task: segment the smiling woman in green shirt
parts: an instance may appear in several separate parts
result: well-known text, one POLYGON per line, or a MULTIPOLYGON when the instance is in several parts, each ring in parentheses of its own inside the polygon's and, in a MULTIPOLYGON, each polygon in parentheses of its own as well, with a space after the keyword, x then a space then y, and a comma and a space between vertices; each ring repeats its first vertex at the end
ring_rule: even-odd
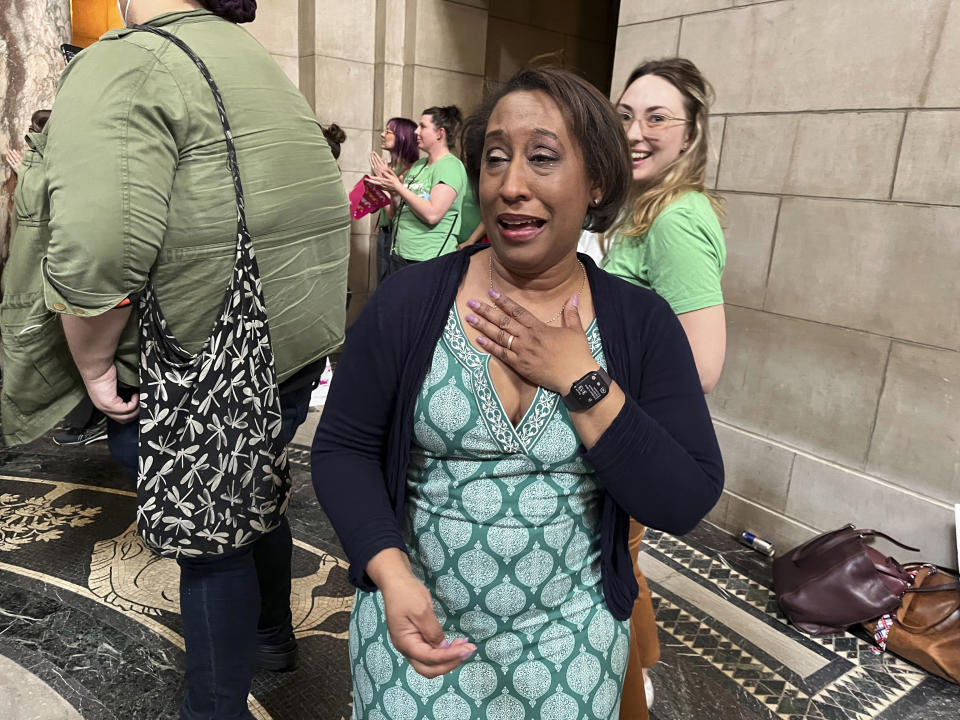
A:
MULTIPOLYGON (((632 283, 654 290, 668 302, 680 321, 692 349, 703 391, 708 394, 718 381, 723 365, 726 341, 721 278, 727 256, 718 214, 722 210, 716 197, 704 190, 708 152, 708 117, 712 88, 694 64, 682 57, 646 62, 631 73, 616 108, 629 142, 633 181, 632 196, 602 263, 603 269, 632 283)), ((659 647, 649 591, 638 565, 633 566, 640 590, 631 619, 631 648, 620 718, 647 718, 647 696, 653 691, 645 672, 659 659, 659 647)), ((629 546, 632 558, 637 558, 644 527, 631 519, 629 546)))
MULTIPOLYGON (((4 431, 9 417, 22 424, 20 440, 44 432, 56 419, 57 397, 86 388, 92 400, 110 419, 110 450, 126 469, 136 474, 139 367, 138 323, 128 300, 151 280, 172 334, 189 353, 197 352, 209 336, 234 270, 237 242, 237 204, 221 120, 209 87, 190 57, 166 38, 128 28, 109 32, 73 60, 63 75, 51 118, 42 136, 33 139, 35 167, 18 209, 16 289, 3 299, 4 363, 12 362, 24 384, 4 389, 4 431), (44 256, 42 278, 30 262, 44 256), (64 334, 72 356, 64 356, 64 334)), ((125 24, 144 23, 177 36, 204 60, 221 93, 235 143, 248 224, 260 272, 279 389, 284 438, 305 417, 313 381, 322 371, 322 358, 343 342, 350 222, 340 173, 312 109, 263 47, 235 23, 252 21, 257 4, 250 0, 131 0, 122 7, 125 24)), ((277 669, 295 666, 296 645, 290 619, 291 532, 284 519, 280 527, 226 558, 180 559, 180 598, 186 650, 187 690, 179 717, 186 720, 251 719, 246 703, 254 668, 277 669)))
POLYGON ((456 106, 430 107, 423 112, 416 133, 419 147, 427 155, 414 163, 401 180, 382 159, 374 166, 375 176, 370 180, 388 191, 393 201, 386 211, 392 217, 394 240, 388 274, 408 264, 433 258, 456 249, 461 222, 461 212, 464 195, 468 191, 466 171, 462 162, 451 151, 454 147, 456 131, 461 119, 461 113, 456 106))

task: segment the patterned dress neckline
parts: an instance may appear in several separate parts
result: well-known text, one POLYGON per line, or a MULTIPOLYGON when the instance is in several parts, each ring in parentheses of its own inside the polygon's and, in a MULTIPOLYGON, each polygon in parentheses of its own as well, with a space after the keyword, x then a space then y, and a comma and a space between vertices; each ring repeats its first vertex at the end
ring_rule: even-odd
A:
MULTIPOLYGON (((503 449, 507 452, 515 452, 519 448, 527 451, 535 444, 540 432, 546 427, 560 404, 560 395, 546 388, 538 387, 531 403, 515 427, 511 421, 495 388, 490 371, 491 355, 476 349, 469 340, 455 303, 451 309, 442 336, 442 340, 459 363, 474 374, 475 387, 479 388, 477 399, 491 434, 503 441, 503 449)), ((606 370, 599 332, 595 317, 585 331, 590 345, 591 353, 606 370)))

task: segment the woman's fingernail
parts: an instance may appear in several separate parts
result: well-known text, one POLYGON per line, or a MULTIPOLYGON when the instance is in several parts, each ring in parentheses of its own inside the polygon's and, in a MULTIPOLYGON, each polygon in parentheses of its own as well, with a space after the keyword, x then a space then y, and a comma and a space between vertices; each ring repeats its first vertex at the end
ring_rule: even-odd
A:
POLYGON ((469 313, 466 317, 466 321, 471 324, 475 324, 476 323, 478 319, 475 315, 469 313))
POLYGON ((466 650, 460 653, 460 658, 465 659, 469 658, 475 651, 475 647, 474 649, 466 650))
POLYGON ((478 301, 474 299, 471 299, 467 301, 468 308, 469 307, 476 310, 479 309, 480 305, 479 301, 478 301))
POLYGON ((442 643, 441 648, 443 649, 447 649, 447 648, 451 647, 451 642, 448 640, 446 640, 442 643))
POLYGON ((579 295, 575 293, 572 297, 572 304, 575 308, 579 306, 579 295))
POLYGON ((482 346, 486 346, 487 344, 487 339, 483 337, 479 337, 477 340, 478 344, 482 346))
POLYGON ((492 288, 488 290, 488 295, 495 300, 499 298, 501 294, 497 291, 492 288))

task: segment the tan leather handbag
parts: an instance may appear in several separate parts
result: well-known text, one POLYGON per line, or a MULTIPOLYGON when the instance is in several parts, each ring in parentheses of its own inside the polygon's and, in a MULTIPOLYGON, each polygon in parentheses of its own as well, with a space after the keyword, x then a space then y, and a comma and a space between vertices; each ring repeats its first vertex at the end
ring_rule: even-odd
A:
MULTIPOLYGON (((899 656, 949 681, 960 684, 960 585, 955 578, 930 566, 925 565, 920 567, 912 587, 923 592, 909 592, 904 595, 901 607, 897 612, 887 640, 887 649, 899 656)), ((872 636, 877 622, 872 621, 862 625, 872 636)))

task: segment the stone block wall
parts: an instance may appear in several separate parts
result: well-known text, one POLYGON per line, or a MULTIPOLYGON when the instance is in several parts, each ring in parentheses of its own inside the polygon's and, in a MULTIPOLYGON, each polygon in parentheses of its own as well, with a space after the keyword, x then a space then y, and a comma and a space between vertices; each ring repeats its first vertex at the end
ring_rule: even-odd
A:
MULTIPOLYGON (((710 519, 734 533, 747 528, 787 549, 816 533, 848 523, 879 528, 923 549, 922 558, 956 567, 952 504, 960 501, 960 87, 960 0, 622 0, 612 90, 615 99, 630 71, 643 59, 678 54, 691 58, 714 84, 717 95, 711 127, 714 150, 708 182, 726 198, 728 356, 722 379, 709 399, 727 466, 727 489, 710 519)), ((901 560, 914 556, 891 546, 888 550, 901 560)))
POLYGON ((616 2, 590 2, 586 0, 491 0, 489 6, 489 19, 486 50, 486 73, 488 85, 502 83, 534 57, 556 54, 556 63, 575 70, 604 92, 610 89, 613 42, 616 29, 616 2))
MULTIPOLYGON (((482 96, 487 14, 487 0, 268 0, 260 2, 257 20, 247 27, 270 51, 313 106, 321 124, 337 123, 348 133, 339 160, 345 186, 349 191, 369 169, 369 154, 380 149, 380 131, 391 116, 404 116, 418 121, 422 110, 433 105, 457 104, 466 116, 482 96)), ((354 318, 376 286, 376 238, 375 215, 353 223, 349 283, 353 298, 347 320, 354 318)))

